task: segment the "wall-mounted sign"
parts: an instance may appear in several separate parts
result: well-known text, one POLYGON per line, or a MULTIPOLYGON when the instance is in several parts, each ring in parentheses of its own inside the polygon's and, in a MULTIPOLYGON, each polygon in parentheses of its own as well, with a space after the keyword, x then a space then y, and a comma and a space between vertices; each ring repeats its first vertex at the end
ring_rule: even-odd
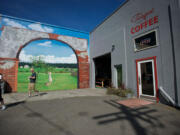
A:
POLYGON ((153 16, 155 17, 148 19, 150 20, 147 20, 144 22, 138 25, 136 25, 136 26, 131 28, 131 34, 133 34, 140 31, 141 30, 157 23, 158 23, 158 16, 153 16))
POLYGON ((152 8, 152 9, 144 13, 139 13, 135 14, 131 19, 131 22, 134 23, 135 23, 142 20, 145 21, 146 20, 148 16, 154 12, 154 8, 152 8))
POLYGON ((131 19, 131 23, 136 23, 136 25, 132 27, 130 32, 132 33, 130 34, 135 34, 136 32, 140 32, 139 31, 144 29, 157 23, 158 23, 158 16, 155 16, 148 19, 148 16, 152 14, 154 12, 154 8, 152 8, 152 9, 144 13, 138 13, 134 15, 131 19))
POLYGON ((153 31, 146 33, 145 34, 138 37, 134 39, 135 45, 135 51, 136 51, 152 47, 157 46, 157 39, 156 30, 153 30, 153 31))

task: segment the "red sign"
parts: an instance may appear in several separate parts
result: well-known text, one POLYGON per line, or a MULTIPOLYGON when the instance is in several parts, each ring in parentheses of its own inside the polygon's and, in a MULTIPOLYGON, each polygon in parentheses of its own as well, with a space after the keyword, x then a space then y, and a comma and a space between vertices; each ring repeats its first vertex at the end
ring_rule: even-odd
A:
POLYGON ((140 31, 141 30, 157 23, 158 23, 158 16, 155 16, 153 17, 148 20, 146 20, 142 23, 138 25, 136 25, 136 26, 131 28, 131 34, 133 34, 140 31))
POLYGON ((154 8, 152 8, 152 9, 145 13, 138 13, 131 18, 131 22, 134 23, 140 20, 146 20, 147 16, 148 16, 154 12, 154 8))

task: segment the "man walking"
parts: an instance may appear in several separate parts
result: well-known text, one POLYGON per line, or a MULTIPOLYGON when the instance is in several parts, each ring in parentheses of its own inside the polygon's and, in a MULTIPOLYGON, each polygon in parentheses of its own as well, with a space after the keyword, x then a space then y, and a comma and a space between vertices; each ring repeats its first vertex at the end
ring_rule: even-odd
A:
POLYGON ((5 110, 6 108, 6 106, 4 104, 4 98, 3 100, 2 95, 4 92, 4 83, 3 76, 0 72, 0 98, 1 106, 1 110, 5 110))
POLYGON ((29 89, 29 97, 31 97, 32 91, 37 92, 39 96, 39 91, 35 89, 36 79, 36 73, 32 67, 31 69, 30 69, 32 73, 30 77, 29 78, 30 81, 28 89, 29 89))

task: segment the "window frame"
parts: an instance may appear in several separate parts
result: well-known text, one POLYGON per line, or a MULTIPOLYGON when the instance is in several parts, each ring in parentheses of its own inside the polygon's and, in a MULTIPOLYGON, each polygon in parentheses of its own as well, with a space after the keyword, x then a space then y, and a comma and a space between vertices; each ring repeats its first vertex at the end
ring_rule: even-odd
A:
POLYGON ((134 47, 134 51, 137 52, 141 51, 152 48, 159 46, 158 34, 158 30, 156 29, 152 29, 154 30, 150 30, 143 33, 133 38, 134 47), (135 39, 139 38, 146 35, 147 34, 152 33, 150 32, 155 32, 156 41, 156 45, 151 46, 141 49, 138 50, 136 47, 136 44, 135 39))

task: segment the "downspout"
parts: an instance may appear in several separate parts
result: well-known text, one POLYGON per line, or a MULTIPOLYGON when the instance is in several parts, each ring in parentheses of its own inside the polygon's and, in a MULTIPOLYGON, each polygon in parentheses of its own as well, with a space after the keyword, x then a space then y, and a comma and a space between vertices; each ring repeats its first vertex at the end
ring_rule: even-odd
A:
POLYGON ((124 35, 124 42, 125 56, 125 78, 126 76, 125 83, 125 87, 129 86, 128 85, 128 80, 127 67, 127 50, 126 46, 127 48, 126 37, 126 26, 123 31, 124 35))
POLYGON ((178 94, 177 81, 177 77, 176 73, 177 75, 176 68, 176 59, 175 54, 174 39, 173 30, 172 23, 171 8, 169 4, 168 9, 169 18, 170 28, 171 39, 172 47, 172 51, 173 63, 174 77, 174 90, 175 100, 175 104, 178 104, 179 100, 178 102, 178 94))

